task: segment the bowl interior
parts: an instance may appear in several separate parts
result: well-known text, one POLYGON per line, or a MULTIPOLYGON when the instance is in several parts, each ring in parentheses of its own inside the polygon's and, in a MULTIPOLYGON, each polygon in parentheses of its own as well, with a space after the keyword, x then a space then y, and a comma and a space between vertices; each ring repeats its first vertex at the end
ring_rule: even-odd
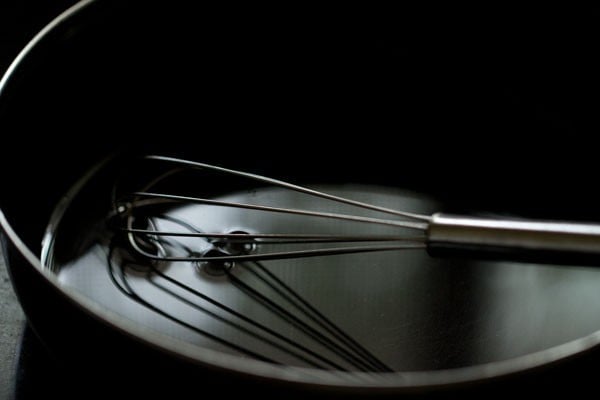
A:
MULTIPOLYGON (((309 19, 286 17, 275 21, 258 10, 186 12, 182 9, 148 6, 141 9, 133 2, 90 13, 68 29, 57 30, 14 75, 4 91, 0 113, 7 151, 1 161, 4 181, 1 208, 21 238, 37 254, 52 210, 71 185, 107 155, 157 153, 180 156, 277 177, 299 183, 356 183, 411 190, 434 200, 438 211, 600 221, 596 192, 593 188, 593 149, 579 135, 593 127, 585 90, 569 81, 556 63, 547 64, 552 55, 550 43, 541 42, 534 58, 525 51, 529 42, 509 46, 497 37, 423 35, 417 38, 380 14, 336 18, 326 13, 309 19), (567 106, 547 86, 565 95, 573 95, 580 107, 567 106), (549 84, 545 77, 560 77, 549 84)), ((548 266, 451 260, 427 262, 428 273, 405 279, 385 311, 403 333, 389 331, 387 338, 404 341, 403 349, 411 349, 397 370, 431 370, 462 367, 509 359, 556 346, 599 330, 600 321, 593 307, 600 295, 595 289, 600 275, 592 269, 562 269, 548 266)), ((348 316, 349 309, 333 311, 348 316)), ((575 61, 585 61, 574 51, 575 61)))

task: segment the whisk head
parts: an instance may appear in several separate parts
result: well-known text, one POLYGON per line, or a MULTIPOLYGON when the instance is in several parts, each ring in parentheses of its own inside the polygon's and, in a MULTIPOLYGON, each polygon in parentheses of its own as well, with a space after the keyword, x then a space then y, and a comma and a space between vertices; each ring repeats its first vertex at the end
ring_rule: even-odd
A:
POLYGON ((117 228, 124 233, 130 246, 138 255, 155 261, 209 263, 227 269, 236 261, 260 261, 370 252, 418 249, 424 248, 428 216, 376 205, 297 185, 268 177, 197 162, 162 156, 147 156, 142 159, 159 167, 160 172, 154 172, 147 181, 137 181, 132 190, 125 192, 120 184, 115 187, 114 204, 117 228), (212 227, 211 214, 225 209, 233 215, 232 228, 212 227), (209 190, 229 184, 233 180, 232 188, 248 188, 244 195, 233 194, 213 198, 209 190), (327 205, 346 208, 348 212, 329 211, 327 205), (181 193, 182 188, 190 189, 193 194, 181 193), (294 227, 297 231, 290 231, 285 228, 294 227), (166 208, 171 210, 168 214, 163 212, 166 208), (173 213, 173 208, 183 211, 173 213), (174 186, 178 192, 171 192, 174 186))
MULTIPOLYGON (((161 156, 145 156, 120 172, 112 190, 112 212, 108 220, 113 236, 109 239, 108 270, 112 283, 121 293, 148 312, 161 315, 186 335, 195 334, 194 341, 210 340, 214 346, 223 346, 234 353, 269 362, 343 371, 390 371, 394 370, 355 339, 321 310, 322 306, 308 301, 302 290, 294 290, 294 279, 280 277, 281 267, 294 269, 297 262, 301 269, 326 266, 318 257, 375 252, 390 252, 424 248, 429 217, 389 208, 399 197, 372 186, 342 185, 323 185, 317 190, 258 175, 196 162, 161 156), (241 311, 245 304, 253 305, 250 313, 241 311), (386 201, 377 205, 367 202, 373 198, 386 201), (197 322, 199 318, 207 318, 205 326, 197 322)), ((348 258, 348 268, 354 268, 353 262, 348 258)))

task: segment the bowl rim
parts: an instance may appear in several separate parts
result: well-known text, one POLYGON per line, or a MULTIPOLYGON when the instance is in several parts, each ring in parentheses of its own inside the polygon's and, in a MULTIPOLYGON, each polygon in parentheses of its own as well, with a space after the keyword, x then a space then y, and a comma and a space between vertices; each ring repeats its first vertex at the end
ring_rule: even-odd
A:
MULTIPOLYGON (((155 348, 196 365, 219 370, 232 372, 265 380, 324 387, 336 390, 357 389, 391 391, 404 391, 424 389, 437 389, 461 384, 483 382, 524 372, 566 360, 600 345, 600 330, 585 336, 551 348, 510 359, 460 368, 426 371, 411 371, 374 374, 370 373, 325 371, 289 366, 275 366, 261 361, 242 358, 193 345, 153 331, 138 325, 101 306, 97 303, 73 290, 62 286, 53 272, 43 267, 39 257, 25 244, 11 225, 4 212, 0 209, 0 227, 4 234, 24 259, 47 283, 53 287, 73 305, 101 322, 125 335, 134 337, 146 345, 155 348)), ((0 80, 0 98, 4 96, 10 82, 23 66, 31 59, 34 52, 45 44, 50 34, 59 30, 68 28, 83 12, 91 12, 92 6, 103 2, 96 0, 81 0, 56 17, 37 33, 17 55, 0 80)), ((86 178, 81 178, 68 192, 73 196, 86 178)))

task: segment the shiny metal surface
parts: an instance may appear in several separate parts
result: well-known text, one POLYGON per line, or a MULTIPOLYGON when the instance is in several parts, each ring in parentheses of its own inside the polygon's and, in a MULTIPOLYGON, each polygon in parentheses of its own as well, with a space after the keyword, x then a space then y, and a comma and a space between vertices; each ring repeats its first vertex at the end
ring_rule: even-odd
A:
POLYGON ((600 253, 600 225, 588 223, 581 223, 550 221, 520 220, 506 220, 490 218, 481 218, 443 214, 433 214, 427 233, 429 243, 465 246, 484 251, 487 248, 504 249, 507 253, 511 250, 520 250, 560 252, 594 254, 600 253))

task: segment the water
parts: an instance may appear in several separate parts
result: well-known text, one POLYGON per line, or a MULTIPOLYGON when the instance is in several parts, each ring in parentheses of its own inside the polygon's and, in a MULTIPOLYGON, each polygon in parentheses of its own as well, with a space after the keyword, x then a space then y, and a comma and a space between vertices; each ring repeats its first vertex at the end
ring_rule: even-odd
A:
MULTIPOLYGON (((236 262, 226 273, 194 262, 166 262, 155 264, 133 256, 127 243, 106 224, 108 209, 100 207, 91 214, 84 195, 68 208, 49 248, 48 267, 55 269, 62 284, 77 290, 111 310, 144 327, 200 347, 243 357, 252 357, 283 364, 327 369, 416 371, 463 367, 509 359, 543 350, 592 333, 600 328, 600 314, 593 305, 600 301, 600 274, 596 269, 485 261, 431 258, 423 249, 256 262, 236 262)), ((364 234, 403 234, 414 236, 413 231, 392 227, 205 205, 194 204, 162 208, 153 218, 155 229, 189 231, 183 221, 202 232, 364 234)), ((437 211, 441 205, 430 199, 384 186, 354 185, 316 185, 319 190, 386 207, 427 214, 437 211)), ((266 187, 214 195, 217 200, 355 214, 353 208, 287 190, 266 187)), ((213 246, 207 239, 179 237, 163 243, 163 250, 174 256, 205 252, 213 246)), ((282 251, 298 249, 298 243, 276 247, 258 243, 256 251, 282 251)), ((361 211, 364 216, 382 217, 374 211, 361 211)))

